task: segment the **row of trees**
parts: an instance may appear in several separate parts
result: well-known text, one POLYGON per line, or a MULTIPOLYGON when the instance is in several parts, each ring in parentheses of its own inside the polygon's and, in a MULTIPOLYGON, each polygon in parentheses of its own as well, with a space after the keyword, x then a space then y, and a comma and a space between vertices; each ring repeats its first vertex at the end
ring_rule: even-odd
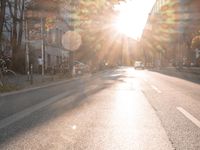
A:
MULTIPOLYGON (((87 47, 91 47, 91 49, 97 49, 101 47, 100 40, 99 36, 104 34, 106 26, 108 26, 111 18, 115 13, 113 10, 113 6, 122 0, 60 0, 55 2, 60 6, 54 9, 61 9, 62 6, 67 5, 66 9, 71 8, 69 9, 74 11, 76 16, 76 21, 69 20, 74 23, 68 25, 73 25, 73 29, 78 29, 83 38, 84 43, 87 47), (94 41, 99 42, 94 45, 94 41)), ((24 59, 24 52, 22 44, 23 44, 22 38, 25 30, 25 14, 26 10, 37 3, 41 3, 47 0, 40 1, 34 0, 1 0, 0 5, 0 52, 7 50, 11 51, 12 55, 13 69, 20 71, 23 65, 24 59)), ((67 12, 70 13, 72 12, 67 12)))
POLYGON ((98 65, 105 62, 105 61, 109 61, 111 66, 112 60, 114 64, 120 56, 118 56, 122 54, 117 50, 121 48, 119 44, 122 44, 117 41, 120 37, 117 39, 115 35, 116 31, 114 31, 113 27, 113 23, 115 19, 115 18, 118 14, 118 12, 113 9, 113 6, 118 3, 119 3, 119 0, 112 0, 108 1, 104 0, 96 0, 94 1, 81 1, 80 4, 78 13, 80 26, 77 27, 80 29, 81 36, 82 34, 83 43, 79 51, 77 51, 77 55, 83 59, 83 61, 92 61, 93 65, 98 65))
POLYGON ((23 26, 24 16, 25 8, 29 2, 28 0, 1 0, 0 9, 0 49, 1 53, 6 50, 12 51, 12 56, 13 62, 17 62, 18 60, 18 63, 13 63, 13 66, 16 71, 17 69, 17 65, 14 65, 19 63, 20 53, 21 43, 22 45, 23 26))

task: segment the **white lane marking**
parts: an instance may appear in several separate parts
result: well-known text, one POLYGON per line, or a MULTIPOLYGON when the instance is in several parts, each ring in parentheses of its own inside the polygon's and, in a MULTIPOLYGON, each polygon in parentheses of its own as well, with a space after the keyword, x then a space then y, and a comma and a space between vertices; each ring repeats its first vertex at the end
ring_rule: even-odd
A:
POLYGON ((193 116, 181 107, 176 107, 177 109, 178 110, 186 117, 191 121, 198 127, 200 128, 200 121, 198 120, 193 116))
POLYGON ((161 93, 162 93, 156 86, 152 85, 151 86, 156 92, 161 93))

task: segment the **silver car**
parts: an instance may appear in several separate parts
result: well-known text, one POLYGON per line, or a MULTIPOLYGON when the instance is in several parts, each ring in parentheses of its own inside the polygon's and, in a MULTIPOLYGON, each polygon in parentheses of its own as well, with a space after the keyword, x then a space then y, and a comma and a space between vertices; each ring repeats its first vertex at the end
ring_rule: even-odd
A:
POLYGON ((135 69, 144 69, 144 63, 143 65, 142 61, 135 61, 134 66, 135 69))

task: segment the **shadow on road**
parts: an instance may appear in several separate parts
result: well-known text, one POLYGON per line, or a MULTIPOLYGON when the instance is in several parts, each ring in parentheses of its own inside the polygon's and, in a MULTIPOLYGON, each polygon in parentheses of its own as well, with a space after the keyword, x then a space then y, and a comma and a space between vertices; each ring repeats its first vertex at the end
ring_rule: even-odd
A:
POLYGON ((74 97, 72 102, 68 103, 66 99, 66 101, 57 101, 56 103, 49 105, 38 111, 33 113, 30 115, 2 129, 0 129, 0 145, 9 143, 10 140, 26 133, 26 132, 51 121, 55 119, 63 114, 67 114, 76 109, 83 106, 86 102, 87 103, 94 100, 87 98, 108 88, 112 86, 118 82, 123 82, 122 78, 126 77, 120 74, 123 72, 117 71, 111 71, 113 72, 105 73, 103 74, 94 79, 89 85, 85 84, 80 86, 82 87, 73 92, 64 99, 71 97, 69 96, 78 95, 74 97), (92 89, 86 91, 87 88, 90 88, 92 89), (96 86, 94 87, 94 85, 98 85, 96 86))

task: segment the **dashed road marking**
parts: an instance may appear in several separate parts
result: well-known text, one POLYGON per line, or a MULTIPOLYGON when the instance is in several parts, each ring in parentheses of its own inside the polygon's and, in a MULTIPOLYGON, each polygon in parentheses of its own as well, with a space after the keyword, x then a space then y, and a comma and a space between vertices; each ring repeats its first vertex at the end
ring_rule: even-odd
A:
POLYGON ((151 86, 156 92, 161 93, 162 93, 156 86, 152 85, 151 86))
POLYGON ((193 116, 191 114, 181 107, 177 107, 177 111, 178 110, 186 117, 191 121, 198 127, 200 128, 200 121, 193 116))

